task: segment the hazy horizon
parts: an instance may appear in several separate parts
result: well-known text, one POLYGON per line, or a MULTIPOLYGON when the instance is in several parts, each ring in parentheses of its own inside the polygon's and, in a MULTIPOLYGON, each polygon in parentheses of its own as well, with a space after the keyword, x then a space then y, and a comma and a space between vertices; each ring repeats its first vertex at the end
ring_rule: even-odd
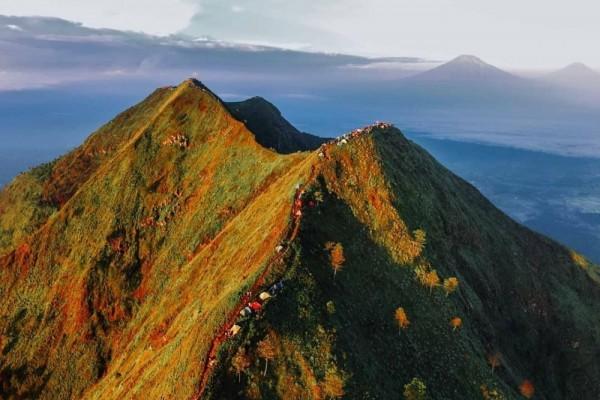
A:
POLYGON ((165 36, 179 34, 201 37, 209 36, 223 41, 259 44, 301 50, 330 52, 380 57, 413 56, 438 60, 448 60, 460 54, 474 54, 500 67, 518 69, 556 69, 574 62, 581 62, 596 68, 600 67, 600 55, 591 50, 590 39, 600 34, 593 9, 600 11, 596 3, 586 0, 577 0, 568 4, 551 4, 537 0, 525 3, 509 0, 492 6, 473 0, 455 2, 444 0, 427 0, 416 3, 407 1, 389 3, 385 0, 376 0, 367 5, 357 0, 336 1, 328 0, 309 7, 298 1, 271 0, 259 2, 239 0, 159 0, 148 4, 140 0, 135 0, 124 3, 112 0, 91 4, 68 0, 64 0, 61 7, 38 0, 5 0, 0 6, 0 15, 57 17, 81 23, 86 27, 107 28, 165 36), (580 13, 582 6, 589 12, 580 13))

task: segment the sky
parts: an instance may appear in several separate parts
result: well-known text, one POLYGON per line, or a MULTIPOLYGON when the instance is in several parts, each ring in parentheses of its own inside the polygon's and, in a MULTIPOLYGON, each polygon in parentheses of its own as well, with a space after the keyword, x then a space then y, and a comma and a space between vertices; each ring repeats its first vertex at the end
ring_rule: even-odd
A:
POLYGON ((499 66, 518 68, 555 68, 578 60, 600 68, 600 52, 594 51, 596 38, 600 36, 600 4, 595 0, 550 1, 546 0, 506 0, 500 1, 460 0, 323 0, 316 2, 293 0, 107 0, 100 1, 69 0, 1 0, 0 14, 26 16, 52 16, 80 22, 86 26, 138 31, 158 35, 184 33, 194 36, 208 36, 223 40, 273 45, 301 49, 375 56, 415 56, 433 59, 446 60, 460 54, 475 54, 499 66))

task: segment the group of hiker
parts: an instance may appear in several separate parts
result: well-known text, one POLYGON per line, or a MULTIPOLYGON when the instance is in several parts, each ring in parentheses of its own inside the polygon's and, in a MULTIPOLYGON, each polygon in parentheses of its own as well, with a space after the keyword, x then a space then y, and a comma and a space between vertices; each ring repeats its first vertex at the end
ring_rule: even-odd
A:
MULTIPOLYGON (((251 300, 252 293, 248 292, 243 296, 242 301, 248 301, 245 307, 238 313, 241 318, 246 318, 260 313, 265 303, 272 297, 279 293, 283 289, 284 285, 282 279, 272 285, 268 290, 262 292, 253 300, 251 300)), ((294 201, 292 209, 292 217, 298 219, 302 217, 303 197, 305 191, 300 183, 298 183, 295 188, 295 192, 294 201)), ((241 329, 240 323, 236 323, 227 331, 226 336, 228 338, 232 337, 238 334, 241 329)), ((285 241, 275 247, 276 253, 282 253, 286 247, 285 241)))
POLYGON ((181 134, 175 134, 177 135, 172 135, 170 136, 161 143, 164 145, 173 145, 178 146, 181 148, 187 148, 189 145, 189 141, 187 137, 185 135, 181 134))
POLYGON ((377 121, 375 123, 362 128, 355 129, 332 140, 328 142, 321 145, 318 154, 320 158, 328 158, 328 146, 333 145, 342 146, 355 139, 363 135, 372 133, 373 129, 386 129, 394 126, 390 123, 377 121))
MULTIPOLYGON (((241 310, 239 314, 241 318, 246 318, 260 313, 264 305, 270 298, 275 296, 284 288, 284 284, 282 279, 274 284, 266 291, 261 292, 255 300, 249 301, 245 307, 241 310)), ((237 323, 229 329, 227 333, 227 337, 232 337, 236 335, 241 330, 241 326, 237 323)))

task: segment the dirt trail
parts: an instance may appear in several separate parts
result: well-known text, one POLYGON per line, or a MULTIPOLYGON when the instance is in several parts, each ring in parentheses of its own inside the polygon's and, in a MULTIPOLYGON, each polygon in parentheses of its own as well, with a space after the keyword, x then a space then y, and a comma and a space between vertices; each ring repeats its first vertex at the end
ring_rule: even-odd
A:
POLYGON ((220 346, 227 338, 227 334, 229 330, 238 320, 240 311, 245 307, 247 303, 258 295, 259 290, 264 284, 265 278, 271 270, 274 265, 283 260, 290 250, 290 245, 295 239, 299 231, 302 215, 301 211, 302 205, 301 196, 305 189, 313 180, 317 170, 313 167, 310 175, 307 181, 297 189, 294 196, 291 214, 291 227, 283 240, 286 244, 284 249, 276 254, 268 263, 253 284, 249 291, 242 296, 235 307, 231 311, 225 321, 212 341, 205 361, 198 389, 192 399, 197 400, 201 399, 213 370, 216 364, 216 357, 220 346))

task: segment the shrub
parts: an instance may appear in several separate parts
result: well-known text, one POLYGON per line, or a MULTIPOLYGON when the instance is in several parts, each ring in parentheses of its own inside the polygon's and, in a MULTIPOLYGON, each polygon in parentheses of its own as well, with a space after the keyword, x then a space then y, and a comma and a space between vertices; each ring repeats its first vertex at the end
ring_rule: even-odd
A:
POLYGON ((406 400, 426 400, 426 386, 420 379, 415 377, 408 384, 404 385, 404 391, 403 393, 406 400))

